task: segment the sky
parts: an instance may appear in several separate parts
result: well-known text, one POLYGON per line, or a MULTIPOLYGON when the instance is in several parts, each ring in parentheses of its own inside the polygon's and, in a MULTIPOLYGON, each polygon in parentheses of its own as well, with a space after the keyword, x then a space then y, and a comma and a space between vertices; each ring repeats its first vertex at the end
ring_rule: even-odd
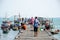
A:
POLYGON ((33 17, 31 16, 35 17, 33 16, 46 17, 60 17, 60 0, 0 0, 0 17, 5 17, 6 13, 8 18, 9 17, 10 17, 14 15, 18 15, 20 12, 21 17, 33 17))

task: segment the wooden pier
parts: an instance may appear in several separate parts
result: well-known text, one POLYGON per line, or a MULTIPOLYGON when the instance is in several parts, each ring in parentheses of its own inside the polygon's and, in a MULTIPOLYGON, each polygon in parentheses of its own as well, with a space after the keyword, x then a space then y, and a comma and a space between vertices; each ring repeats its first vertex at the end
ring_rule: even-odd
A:
POLYGON ((34 31, 31 31, 31 28, 27 28, 27 30, 24 30, 23 33, 19 33, 15 38, 14 40, 58 40, 54 38, 55 37, 50 36, 44 31, 40 31, 38 32, 38 36, 36 37, 34 37, 34 31))

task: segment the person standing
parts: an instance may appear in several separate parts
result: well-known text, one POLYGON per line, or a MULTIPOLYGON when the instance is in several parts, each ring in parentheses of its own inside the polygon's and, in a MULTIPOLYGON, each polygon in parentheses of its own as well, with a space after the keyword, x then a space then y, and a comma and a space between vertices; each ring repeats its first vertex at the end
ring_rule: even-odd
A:
POLYGON ((21 25, 22 21, 20 17, 19 21, 19 25, 18 30, 19 28, 19 33, 23 33, 21 31, 21 25))
POLYGON ((35 18, 31 17, 30 22, 31 31, 33 31, 34 27, 33 29, 34 19, 35 18))
POLYGON ((38 34, 38 30, 39 26, 38 28, 39 24, 39 19, 38 21, 37 17, 35 17, 34 24, 34 36, 35 38, 38 34))
POLYGON ((32 16, 31 20, 31 24, 32 26, 34 22, 34 18, 32 16))
POLYGON ((45 27, 46 30, 50 30, 50 21, 48 20, 46 20, 45 27))

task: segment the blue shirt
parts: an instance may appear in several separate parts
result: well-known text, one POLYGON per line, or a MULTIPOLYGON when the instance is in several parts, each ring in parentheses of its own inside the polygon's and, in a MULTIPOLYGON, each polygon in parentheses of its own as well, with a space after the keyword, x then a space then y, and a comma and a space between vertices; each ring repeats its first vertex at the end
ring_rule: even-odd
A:
POLYGON ((34 27, 38 27, 39 23, 38 19, 35 19, 34 22, 34 27))

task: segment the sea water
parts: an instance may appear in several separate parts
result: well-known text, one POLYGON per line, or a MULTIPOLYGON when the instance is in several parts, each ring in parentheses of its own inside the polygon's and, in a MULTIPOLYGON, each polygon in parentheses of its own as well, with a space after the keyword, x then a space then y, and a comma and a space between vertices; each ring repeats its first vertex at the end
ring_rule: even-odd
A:
POLYGON ((18 31, 16 31, 10 30, 8 34, 4 34, 3 35, 2 30, 0 30, 0 40, 14 40, 14 39, 18 33, 18 31))
MULTIPOLYGON (((53 18, 53 22, 54 26, 55 29, 59 29, 60 30, 60 18, 53 18)), ((53 35, 53 37, 54 37, 59 40, 60 40, 60 33, 59 31, 59 34, 53 35)))

